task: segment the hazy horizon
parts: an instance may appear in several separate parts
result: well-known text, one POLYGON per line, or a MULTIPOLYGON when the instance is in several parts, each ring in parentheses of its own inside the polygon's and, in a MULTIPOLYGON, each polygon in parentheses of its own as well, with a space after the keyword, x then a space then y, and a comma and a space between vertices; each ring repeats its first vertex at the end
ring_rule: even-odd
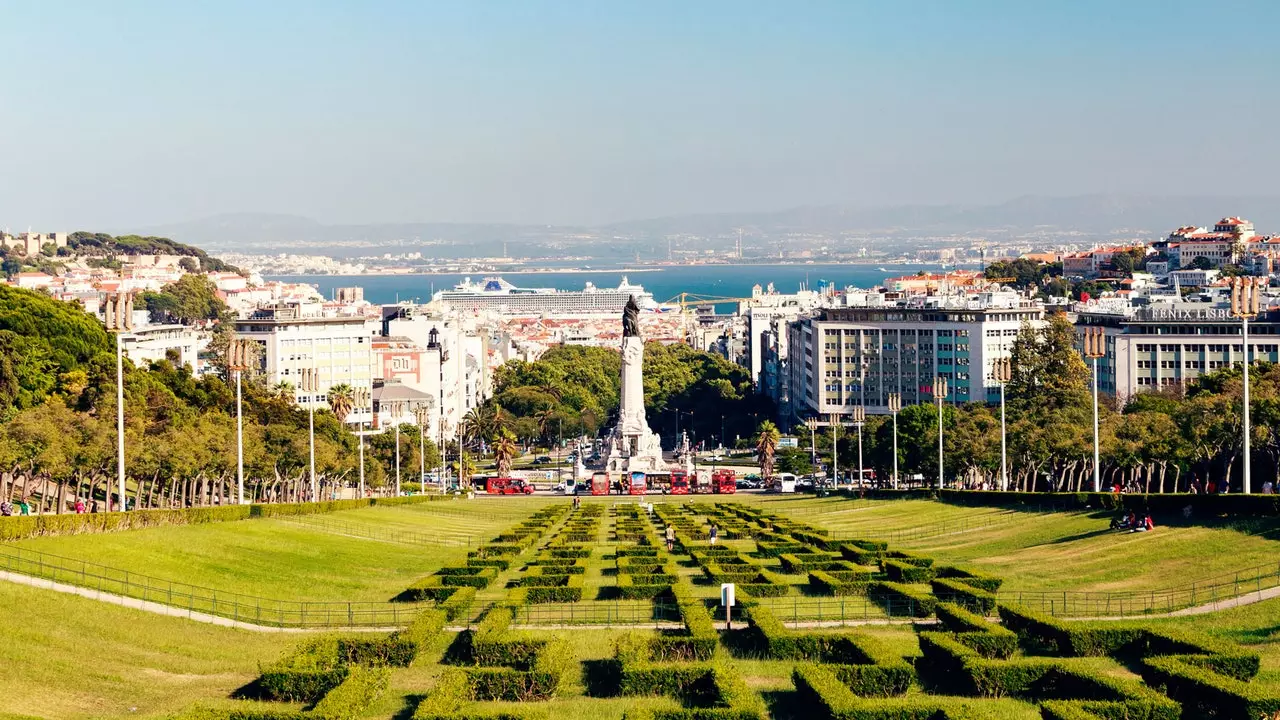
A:
POLYGON ((10 170, 0 178, 0 228, 56 230, 145 227, 238 213, 292 214, 325 223, 485 223, 595 225, 684 215, 771 211, 808 206, 983 205, 1034 195, 1280 196, 1280 139, 1270 126, 1280 110, 1280 68, 1261 30, 1280 21, 1280 5, 1245 1, 1226 8, 1194 2, 1019 2, 803 3, 376 2, 174 3, 169 2, 0 2, 0 17, 13 50, 0 68, 0 150, 10 170))

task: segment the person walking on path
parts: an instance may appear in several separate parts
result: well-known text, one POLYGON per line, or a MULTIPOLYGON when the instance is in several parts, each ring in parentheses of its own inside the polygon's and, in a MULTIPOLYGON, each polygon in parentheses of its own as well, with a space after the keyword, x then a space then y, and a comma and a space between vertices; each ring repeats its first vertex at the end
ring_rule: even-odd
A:
POLYGON ((673 525, 667 525, 666 530, 666 543, 668 552, 672 552, 674 548, 675 538, 675 529, 673 525))
POLYGON ((718 525, 712 524, 709 531, 710 539, 710 545, 716 545, 718 538, 718 525))

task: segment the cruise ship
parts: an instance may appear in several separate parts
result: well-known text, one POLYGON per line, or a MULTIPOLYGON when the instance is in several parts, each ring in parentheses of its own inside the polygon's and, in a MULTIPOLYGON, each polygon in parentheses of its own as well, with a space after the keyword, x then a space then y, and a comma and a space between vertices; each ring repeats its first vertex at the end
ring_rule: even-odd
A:
POLYGON ((520 288, 499 277, 489 277, 480 282, 474 282, 469 277, 450 290, 437 291, 432 298, 434 302, 446 303, 453 308, 461 311, 492 312, 505 315, 531 315, 614 314, 621 313, 629 298, 633 296, 642 311, 663 311, 667 309, 655 301, 651 293, 646 292, 642 286, 633 284, 624 276, 617 288, 600 288, 588 281, 582 291, 569 291, 550 288, 520 288))

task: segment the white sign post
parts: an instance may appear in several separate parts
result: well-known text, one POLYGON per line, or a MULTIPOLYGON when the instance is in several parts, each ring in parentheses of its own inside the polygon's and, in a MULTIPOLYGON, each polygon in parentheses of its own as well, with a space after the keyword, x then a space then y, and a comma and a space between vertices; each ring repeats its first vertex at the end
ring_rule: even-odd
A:
POLYGON ((724 608, 726 620, 726 630, 732 630, 731 621, 731 609, 735 604, 735 587, 733 583, 722 583, 720 590, 721 603, 724 608))

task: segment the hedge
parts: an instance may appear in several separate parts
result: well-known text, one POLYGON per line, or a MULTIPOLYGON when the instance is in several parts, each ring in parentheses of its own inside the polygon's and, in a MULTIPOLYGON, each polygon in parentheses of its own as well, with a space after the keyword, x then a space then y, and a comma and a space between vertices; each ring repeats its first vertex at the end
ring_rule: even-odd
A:
POLYGON ((684 632, 679 634, 661 634, 651 640, 648 646, 650 658, 664 660, 706 660, 711 658, 719 644, 719 634, 715 627, 714 622, 703 601, 693 595, 692 587, 683 582, 671 587, 671 592, 685 627, 684 632))
POLYGON ((851 570, 854 566, 835 555, 823 553, 783 553, 779 557, 783 571, 793 574, 805 573, 815 570, 851 570))
POLYGON ((1016 652, 1018 647, 1018 638, 1015 633, 1003 627, 990 622, 984 617, 977 615, 956 604, 947 602, 939 602, 936 609, 937 616, 942 626, 954 633, 957 640, 980 655, 987 658, 1009 658, 1016 652))
POLYGON ((859 565, 879 565, 881 558, 882 549, 878 548, 867 548, 860 545, 858 540, 850 543, 846 543, 840 546, 840 552, 845 559, 859 565))
POLYGON ((438 604, 439 609, 445 611, 448 621, 468 620, 478 591, 474 588, 457 588, 455 592, 443 601, 438 604))
POLYGON ((364 711, 381 697, 390 684, 390 670, 384 667, 370 668, 356 665, 352 666, 346 679, 322 698, 307 715, 320 720, 356 720, 364 715, 364 711))
POLYGON ((984 615, 994 612, 996 607, 996 596, 989 592, 974 587, 957 580, 937 578, 931 581, 931 587, 934 595, 939 599, 951 601, 977 613, 984 615))
POLYGON ((419 495, 409 497, 360 499, 299 503, 252 504, 174 509, 145 509, 120 512, 18 516, 0 518, 0 542, 9 542, 39 536, 108 532, 171 525, 184 525, 234 521, 250 519, 317 514, 382 505, 400 505, 452 500, 452 496, 438 495, 419 495))
POLYGON ((1003 580, 996 576, 950 566, 935 567, 936 577, 957 580, 966 584, 991 593, 997 593, 1002 584, 1003 580))
POLYGON ((865 594, 873 576, 870 572, 864 573, 853 571, 846 577, 861 578, 857 579, 844 580, 831 573, 820 571, 809 572, 809 585, 815 591, 826 595, 843 596, 865 594))
POLYGON ((921 567, 930 567, 934 564, 934 559, 905 551, 897 550, 887 550, 883 552, 883 557, 889 560, 894 560, 921 567))
POLYGON ((261 669, 258 682, 266 698, 277 700, 307 702, 314 702, 345 679, 350 668, 341 661, 339 639, 335 636, 323 636, 308 640, 287 653, 283 658, 261 669))
POLYGON ((652 599, 670 592, 677 576, 671 575, 661 575, 635 576, 623 574, 618 576, 614 590, 616 597, 622 599, 652 599))
POLYGON ((422 649, 434 640, 443 629, 446 619, 446 612, 435 609, 419 611, 407 628, 382 636, 369 636, 341 637, 337 638, 339 661, 348 664, 406 667, 410 665, 422 649))
POLYGON ((1280 694, 1275 692, 1214 671, 1196 664, 1184 656, 1166 656, 1144 659, 1139 672, 1149 686, 1163 689, 1171 698, 1195 708, 1202 717, 1242 718, 1269 717, 1280 709, 1280 694))
POLYGON ((882 562, 882 568, 890 581, 902 583, 926 583, 934 579, 934 570, 930 567, 913 564, 905 561, 885 558, 882 562))
POLYGON ((1178 720, 1181 713, 1179 705, 1140 683, 1099 675, 1092 669, 1051 658, 1035 658, 999 660, 983 658, 948 633, 922 632, 919 637, 923 656, 917 666, 934 678, 935 683, 959 693, 991 697, 1013 697, 1068 700, 1087 698, 1105 712, 1105 717, 1148 718, 1155 720, 1178 720))
POLYGON ((983 716, 961 706, 962 714, 953 716, 945 711, 955 703, 947 699, 930 697, 864 698, 858 696, 837 676, 837 667, 800 662, 794 669, 792 676, 801 711, 797 717, 813 716, 835 720, 948 720, 953 717, 975 718, 983 716))
POLYGON ((544 552, 553 557, 578 559, 590 557, 592 553, 591 549, 578 547, 550 547, 544 552))
POLYGON ((566 602, 577 602, 582 599, 584 591, 584 575, 565 575, 563 576, 547 576, 538 579, 543 582, 556 584, 545 584, 519 587, 511 591, 509 598, 512 603, 518 605, 566 602))
POLYGON ((884 606, 890 615, 911 615, 915 617, 928 617, 933 616, 938 600, 932 595, 909 585, 889 582, 874 582, 868 586, 867 593, 870 598, 884 606))

